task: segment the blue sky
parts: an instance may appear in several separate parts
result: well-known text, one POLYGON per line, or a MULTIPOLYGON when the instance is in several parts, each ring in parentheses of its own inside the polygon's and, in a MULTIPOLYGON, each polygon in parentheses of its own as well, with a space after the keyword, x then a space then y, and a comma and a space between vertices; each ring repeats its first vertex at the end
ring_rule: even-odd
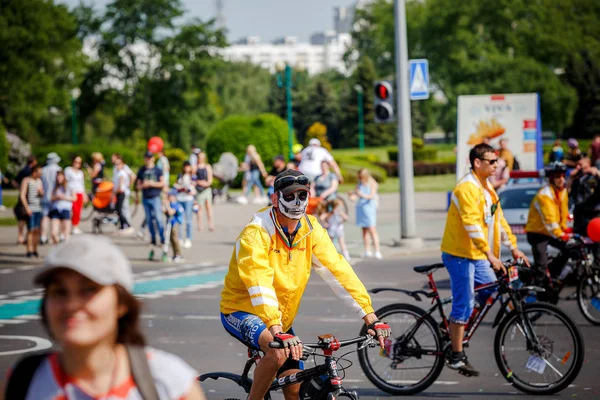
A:
MULTIPOLYGON (((353 0, 224 0, 224 10, 228 32, 228 39, 232 41, 244 36, 254 35, 259 36, 266 42, 280 36, 296 36, 302 41, 307 41, 313 32, 333 29, 333 8, 337 6, 348 6, 356 2, 353 0)), ((215 16, 214 0, 181 0, 189 16, 207 20, 215 16)), ((94 0, 93 2, 98 9, 103 9, 110 0, 94 0)), ((57 0, 57 2, 73 6, 77 5, 80 0, 57 0)))

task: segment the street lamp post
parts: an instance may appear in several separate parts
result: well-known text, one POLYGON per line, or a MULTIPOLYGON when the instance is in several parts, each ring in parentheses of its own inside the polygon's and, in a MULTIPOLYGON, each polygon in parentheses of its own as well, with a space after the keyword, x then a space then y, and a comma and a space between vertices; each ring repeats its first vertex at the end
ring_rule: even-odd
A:
POLYGON ((359 149, 361 152, 364 151, 365 146, 364 143, 364 119, 363 96, 363 90, 362 86, 357 84, 357 85, 353 86, 357 93, 358 113, 358 118, 359 140, 359 149))
POLYGON ((77 114, 76 102, 81 92, 80 89, 76 88, 71 91, 72 96, 71 99, 71 112, 72 134, 72 144, 76 145, 78 144, 77 125, 77 118, 76 114, 77 114))

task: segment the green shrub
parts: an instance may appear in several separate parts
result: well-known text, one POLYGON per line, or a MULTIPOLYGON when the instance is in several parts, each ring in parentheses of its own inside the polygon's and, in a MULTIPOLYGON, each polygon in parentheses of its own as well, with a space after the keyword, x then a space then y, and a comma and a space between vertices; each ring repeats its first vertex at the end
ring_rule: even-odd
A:
MULTIPOLYGON (((425 146, 422 140, 418 138, 413 138, 413 161, 436 161, 437 157, 437 148, 430 146, 425 146)), ((394 147, 388 149, 388 157, 390 161, 398 161, 398 149, 394 147)))
POLYGON ((421 148, 423 149, 418 149, 414 151, 413 152, 413 160, 416 161, 436 161, 437 157, 437 150, 434 148, 421 148))
POLYGON ((363 168, 367 168, 370 172, 377 182, 382 183, 387 179, 387 175, 386 170, 382 168, 367 161, 363 161, 355 159, 348 159, 340 162, 340 167, 342 174, 345 183, 356 183, 359 170, 363 168))
POLYGON ((165 154, 169 161, 170 167, 170 173, 171 181, 175 182, 174 181, 178 175, 182 172, 183 162, 189 159, 188 154, 184 150, 177 148, 172 148, 170 149, 165 149, 165 154))
POLYGON ((231 152, 242 162, 248 145, 253 144, 261 156, 266 169, 268 170, 274 157, 279 154, 288 155, 288 128, 286 122, 274 114, 262 114, 257 116, 230 116, 217 123, 210 133, 207 139, 207 155, 210 161, 215 163, 223 152, 231 152))

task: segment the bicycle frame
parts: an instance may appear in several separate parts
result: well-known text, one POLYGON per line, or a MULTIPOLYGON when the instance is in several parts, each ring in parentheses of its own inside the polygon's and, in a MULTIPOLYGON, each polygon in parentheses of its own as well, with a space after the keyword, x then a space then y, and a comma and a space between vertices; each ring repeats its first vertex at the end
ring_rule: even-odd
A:
MULTIPOLYGON (((265 397, 266 400, 271 400, 270 393, 294 384, 298 384, 317 376, 326 375, 331 383, 330 393, 336 398, 339 394, 344 394, 357 399, 359 397, 353 392, 346 391, 342 385, 342 378, 340 377, 336 360, 333 356, 333 352, 344 346, 369 340, 365 337, 361 337, 341 342, 331 335, 323 335, 319 337, 319 343, 313 345, 312 347, 308 344, 303 345, 305 350, 303 359, 306 359, 312 355, 316 354, 315 348, 321 347, 325 359, 323 364, 283 377, 275 379, 270 386, 265 397), (328 343, 330 348, 323 348, 323 343, 328 343)), ((248 348, 248 354, 249 358, 246 362, 243 371, 241 375, 223 372, 217 372, 204 374, 197 378, 201 382, 209 378, 216 380, 220 378, 232 380, 237 384, 244 389, 246 393, 249 393, 252 385, 252 380, 248 376, 251 368, 259 363, 262 357, 261 352, 257 350, 248 348)))
MULTIPOLYGON (((520 315, 522 315, 522 307, 520 299, 514 299, 514 293, 503 289, 504 284, 500 281, 496 281, 474 287, 475 293, 485 290, 494 289, 494 291, 490 294, 480 309, 475 308, 465 328, 465 334, 463 339, 463 343, 466 347, 483 320, 495 303, 500 300, 502 304, 492 326, 493 329, 498 325, 506 313, 506 309, 511 307, 516 308, 520 315), (508 299, 503 299, 503 294, 508 294, 508 299)), ((452 296, 442 299, 439 295, 435 281, 433 277, 433 272, 427 273, 428 281, 431 292, 418 291, 414 292, 410 292, 399 289, 393 289, 391 290, 402 292, 420 301, 418 294, 422 294, 431 299, 434 304, 423 316, 418 319, 412 327, 399 338, 398 342, 407 341, 411 339, 418 330, 426 318, 430 316, 437 310, 442 320, 444 327, 442 331, 442 338, 446 343, 450 343, 449 324, 442 306, 452 302, 452 296)), ((405 350, 403 354, 410 356, 432 355, 437 356, 445 352, 410 348, 405 350)), ((524 332, 530 346, 532 340, 537 345, 537 339, 533 332, 530 322, 526 319, 522 319, 523 326, 526 332, 524 332)), ((527 289, 536 291, 539 289, 528 285, 527 289)), ((383 289, 377 289, 378 292, 383 289)))

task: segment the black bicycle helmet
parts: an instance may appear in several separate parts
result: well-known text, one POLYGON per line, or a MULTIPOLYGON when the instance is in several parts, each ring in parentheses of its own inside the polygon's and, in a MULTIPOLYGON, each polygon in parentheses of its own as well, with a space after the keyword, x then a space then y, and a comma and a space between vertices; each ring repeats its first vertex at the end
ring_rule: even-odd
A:
POLYGON ((567 170, 567 169, 566 165, 559 161, 554 161, 550 163, 544 168, 544 169, 546 176, 550 176, 558 174, 565 174, 567 170))

